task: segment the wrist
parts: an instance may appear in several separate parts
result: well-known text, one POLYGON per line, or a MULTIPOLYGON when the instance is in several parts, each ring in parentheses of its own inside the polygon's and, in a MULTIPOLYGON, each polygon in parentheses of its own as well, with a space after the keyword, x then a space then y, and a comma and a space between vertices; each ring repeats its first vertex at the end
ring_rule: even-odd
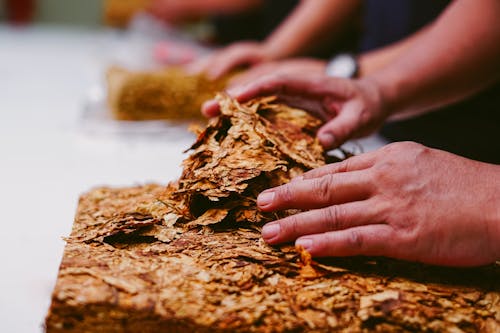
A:
POLYGON ((357 58, 358 62, 358 77, 363 77, 371 75, 384 67, 388 64, 382 59, 378 56, 377 52, 370 52, 366 53, 359 54, 357 58))
POLYGON ((273 43, 269 41, 266 41, 262 43, 261 42, 263 60, 266 61, 273 61, 282 59, 287 57, 288 55, 283 52, 280 47, 273 45, 273 43))
POLYGON ((389 97, 384 90, 384 86, 378 81, 370 77, 367 77, 356 80, 363 91, 365 95, 370 101, 371 108, 379 114, 382 119, 387 119, 394 112, 389 105, 390 102, 387 100, 389 97))

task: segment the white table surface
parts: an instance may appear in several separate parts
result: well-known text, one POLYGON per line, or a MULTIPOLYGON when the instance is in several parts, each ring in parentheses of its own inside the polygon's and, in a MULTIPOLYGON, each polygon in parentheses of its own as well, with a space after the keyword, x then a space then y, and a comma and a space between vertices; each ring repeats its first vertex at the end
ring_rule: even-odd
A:
MULTIPOLYGON (((0 235, 0 333, 39 332, 48 308, 64 245, 62 237, 69 235, 79 195, 91 188, 102 185, 123 186, 153 182, 165 183, 178 177, 183 156, 181 152, 194 140, 190 135, 169 136, 159 135, 125 136, 90 133, 82 127, 83 104, 90 88, 103 73, 103 55, 110 40, 110 33, 105 31, 43 26, 18 29, 0 25, 0 235)), ((376 138, 362 141, 366 151, 381 146, 382 142, 376 138)))

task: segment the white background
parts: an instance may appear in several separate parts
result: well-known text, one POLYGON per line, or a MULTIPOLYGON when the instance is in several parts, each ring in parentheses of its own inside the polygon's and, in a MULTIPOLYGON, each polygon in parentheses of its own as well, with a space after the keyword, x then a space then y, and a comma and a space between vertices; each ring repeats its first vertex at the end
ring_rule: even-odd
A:
MULTIPOLYGON (((120 37, 108 31, 67 29, 43 26, 24 28, 13 28, 0 25, 0 280, 0 333, 40 332, 49 303, 64 245, 62 237, 69 234, 79 195, 93 187, 102 185, 123 186, 153 182, 165 183, 178 177, 183 156, 181 152, 192 142, 193 137, 178 130, 162 134, 152 133, 140 135, 110 134, 105 128, 93 128, 84 115, 84 104, 90 89, 101 77, 106 64, 103 60, 114 38, 120 37)), ((381 141, 362 141, 366 151, 379 146, 381 141)))

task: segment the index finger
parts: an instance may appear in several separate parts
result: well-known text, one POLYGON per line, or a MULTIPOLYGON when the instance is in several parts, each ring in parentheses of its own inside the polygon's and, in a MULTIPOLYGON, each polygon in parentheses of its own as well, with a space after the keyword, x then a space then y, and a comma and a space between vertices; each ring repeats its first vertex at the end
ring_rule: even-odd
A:
POLYGON ((373 166, 375 162, 375 152, 370 152, 359 155, 356 155, 348 158, 340 162, 328 164, 324 166, 311 170, 298 177, 297 177, 292 180, 311 179, 318 178, 322 177, 326 175, 347 172, 358 171, 362 170, 367 169, 373 166))
MULTIPOLYGON (((283 95, 284 93, 289 94, 302 94, 303 96, 307 88, 307 81, 296 81, 295 79, 279 75, 268 75, 251 83, 246 84, 233 87, 227 90, 228 95, 238 100, 238 102, 245 102, 255 97, 267 95, 283 95)), ((219 115, 220 107, 217 100, 213 99, 205 102, 202 106, 202 113, 208 117, 213 117, 219 115)))
POLYGON ((255 97, 269 95, 296 95, 320 98, 333 95, 344 96, 345 90, 340 79, 329 78, 318 74, 304 76, 276 74, 269 74, 251 83, 244 85, 235 87, 228 90, 229 94, 240 102, 245 102, 255 97))

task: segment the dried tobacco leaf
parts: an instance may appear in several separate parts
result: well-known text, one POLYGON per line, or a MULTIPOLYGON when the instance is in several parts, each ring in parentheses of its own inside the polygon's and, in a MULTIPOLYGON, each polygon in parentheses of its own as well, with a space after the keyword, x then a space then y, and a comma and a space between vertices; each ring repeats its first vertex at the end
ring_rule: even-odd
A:
POLYGON ((113 66, 107 73, 108 95, 108 103, 114 118, 121 120, 147 120, 170 119, 174 120, 193 119, 203 119, 199 109, 204 101, 214 96, 216 91, 223 89, 226 83, 226 78, 210 82, 204 75, 188 75, 182 69, 174 67, 152 72, 135 72, 113 66))
POLYGON ((250 223, 218 229, 207 226, 187 229, 180 221, 184 218, 169 206, 177 187, 171 185, 166 189, 160 185, 121 189, 96 189, 81 198, 70 240, 66 246, 46 323, 47 333, 129 332, 134 333, 173 332, 363 332, 376 331, 387 332, 442 331, 455 332, 470 331, 497 332, 500 328, 500 265, 465 270, 441 268, 377 258, 333 258, 315 263, 308 253, 290 246, 270 247, 261 238, 259 229, 250 223), (123 230, 119 221, 126 226, 127 233, 119 237, 115 230, 123 230), (137 225, 130 219, 117 219, 117 216, 138 217, 137 225), (155 224, 143 227, 141 220, 154 220, 155 224))
POLYGON ((211 120, 206 129, 199 134, 197 139, 191 148, 193 152, 183 163, 183 172, 178 184, 177 199, 190 209, 184 216, 191 226, 213 224, 227 220, 237 223, 243 222, 260 223, 276 218, 275 214, 262 213, 256 207, 255 201, 258 194, 264 189, 282 184, 312 168, 322 166, 325 162, 323 149, 315 137, 315 132, 321 124, 320 120, 301 110, 277 103, 274 97, 260 98, 241 104, 225 95, 217 95, 221 111, 220 116, 211 120), (219 214, 214 214, 213 209, 219 210, 219 214), (209 216, 211 221, 206 221, 209 216))

